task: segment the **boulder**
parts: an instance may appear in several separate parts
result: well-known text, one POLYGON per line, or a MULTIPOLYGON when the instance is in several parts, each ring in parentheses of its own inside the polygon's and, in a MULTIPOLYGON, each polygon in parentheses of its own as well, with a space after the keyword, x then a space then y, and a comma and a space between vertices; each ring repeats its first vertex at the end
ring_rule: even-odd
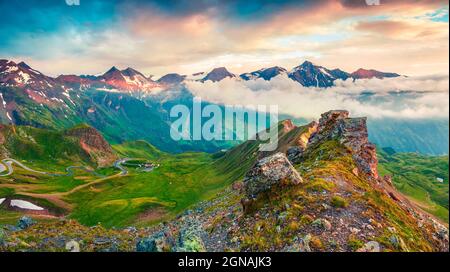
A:
POLYGON ((402 251, 409 251, 405 243, 402 238, 396 235, 391 235, 389 239, 390 243, 397 249, 401 250, 402 251))
POLYGON ((24 216, 20 218, 17 225, 18 228, 23 230, 35 224, 35 221, 31 218, 27 216, 24 216))
POLYGON ((289 148, 288 148, 287 152, 287 156, 290 162, 295 163, 299 162, 302 155, 305 149, 299 146, 294 146, 289 148))
POLYGON ((80 246, 78 242, 74 240, 70 240, 72 241, 67 242, 65 246, 65 249, 70 252, 80 252, 80 246))
POLYGON ((387 175, 383 176, 383 182, 390 186, 393 186, 392 180, 392 176, 390 175, 387 175))
POLYGON ((246 196, 250 199, 256 198, 260 193, 269 190, 273 186, 277 184, 291 184, 295 185, 303 182, 302 178, 287 158, 285 154, 281 153, 276 153, 257 162, 255 166, 247 173, 244 179, 244 185, 246 196))
POLYGON ((139 252, 161 252, 168 251, 170 247, 167 242, 165 235, 163 232, 158 232, 148 237, 142 239, 137 242, 136 247, 136 251, 139 252))
POLYGON ((202 239, 199 234, 195 227, 191 227, 183 230, 180 232, 178 240, 178 245, 176 251, 179 252, 206 252, 206 249, 202 239))
POLYGON ((358 252, 380 252, 380 246, 378 242, 374 241, 369 241, 371 242, 368 242, 361 248, 356 251, 358 252))

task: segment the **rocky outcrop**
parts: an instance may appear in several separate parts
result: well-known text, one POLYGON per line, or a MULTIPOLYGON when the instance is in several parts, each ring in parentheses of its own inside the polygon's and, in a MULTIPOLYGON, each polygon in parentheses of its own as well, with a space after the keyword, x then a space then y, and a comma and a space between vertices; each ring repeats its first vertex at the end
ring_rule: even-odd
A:
POLYGON ((273 186, 277 184, 293 184, 295 185, 303 182, 302 178, 289 161, 287 157, 282 153, 276 153, 274 155, 264 158, 257 162, 255 166, 247 173, 244 179, 244 185, 246 197, 250 199, 256 198, 260 193, 269 190, 273 186))
POLYGON ((282 128, 284 133, 286 133, 292 130, 297 127, 293 124, 292 120, 288 119, 281 121, 282 128))
POLYGON ((348 111, 342 110, 333 110, 322 114, 319 123, 317 132, 310 139, 309 144, 314 145, 327 140, 337 140, 351 151, 354 160, 358 168, 359 172, 364 173, 370 178, 377 180, 379 178, 377 168, 378 163, 375 145, 368 141, 368 133, 367 129, 366 118, 348 118, 349 114, 348 111))
POLYGON ((23 216, 19 219, 17 227, 20 229, 26 229, 35 224, 35 221, 31 218, 27 216, 23 216))
POLYGON ((306 149, 308 143, 311 136, 316 133, 318 129, 318 125, 320 125, 315 121, 313 121, 306 125, 306 130, 302 133, 299 136, 297 140, 297 146, 302 147, 300 148, 306 149))
POLYGON ((96 129, 86 125, 81 125, 81 126, 71 129, 66 132, 66 135, 76 137, 79 141, 81 147, 91 158, 99 167, 108 166, 112 165, 118 158, 109 144, 103 137, 96 129))
POLYGON ((300 161, 303 154, 307 147, 309 140, 311 136, 312 135, 317 132, 318 126, 318 122, 314 121, 305 126, 305 130, 300 133, 297 137, 295 141, 295 145, 288 148, 286 152, 288 158, 292 163, 296 163, 300 161))
POLYGON ((170 246, 167 241, 167 239, 164 232, 160 231, 162 232, 157 232, 147 237, 140 240, 136 243, 136 251, 139 252, 163 252, 168 251, 170 250, 170 246))

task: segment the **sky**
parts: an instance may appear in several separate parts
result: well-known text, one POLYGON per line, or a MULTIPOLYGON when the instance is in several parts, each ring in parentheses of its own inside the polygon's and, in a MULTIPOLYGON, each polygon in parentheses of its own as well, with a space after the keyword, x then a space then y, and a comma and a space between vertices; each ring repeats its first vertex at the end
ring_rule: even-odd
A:
POLYGON ((258 0, 179 0, 149 1, 127 0, 79 0, 81 5, 68 5, 72 0, 0 0, 0 58, 26 62, 33 67, 49 75, 70 74, 101 74, 112 66, 120 68, 132 67, 148 75, 160 76, 172 72, 187 74, 210 70, 215 67, 224 66, 234 73, 242 73, 276 65, 291 69, 306 60, 331 68, 339 68, 351 72, 361 67, 413 76, 449 74, 449 44, 448 1, 438 0, 380 0, 380 5, 367 5, 365 0, 294 0, 288 1, 258 0))

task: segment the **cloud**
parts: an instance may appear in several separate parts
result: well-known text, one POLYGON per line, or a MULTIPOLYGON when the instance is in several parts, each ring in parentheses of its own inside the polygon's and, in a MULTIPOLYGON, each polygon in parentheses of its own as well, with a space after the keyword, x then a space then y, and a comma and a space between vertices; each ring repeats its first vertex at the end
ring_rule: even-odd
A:
POLYGON ((11 58, 18 61, 23 59, 47 73, 54 75, 62 73, 101 73, 113 65, 136 68, 147 74, 161 75, 172 72, 185 74, 210 70, 219 64, 237 73, 246 72, 266 66, 283 66, 290 69, 307 58, 322 65, 353 71, 360 67, 388 70, 409 75, 415 75, 444 72, 448 70, 448 20, 441 21, 448 13, 448 1, 425 1, 382 1, 382 5, 369 7, 362 1, 327 0, 251 1, 238 0, 228 1, 149 1, 95 0, 82 2, 79 7, 69 7, 62 1, 14 1, 0 2, 0 10, 4 11, 5 17, 0 26, 0 48, 3 58, 11 58))
POLYGON ((367 116, 373 118, 382 118, 387 117, 392 118, 411 119, 448 118, 449 111, 448 92, 449 76, 411 77, 402 77, 382 80, 378 79, 358 80, 354 82, 350 80, 337 82, 337 86, 325 89, 317 88, 306 88, 284 76, 278 76, 269 81, 260 79, 252 81, 243 81, 231 79, 227 79, 214 83, 209 81, 204 83, 196 82, 187 82, 187 87, 195 96, 199 96, 204 100, 214 103, 245 106, 245 102, 253 105, 278 105, 280 113, 302 118, 317 119, 321 113, 334 109, 345 109, 350 111, 353 116, 367 116))

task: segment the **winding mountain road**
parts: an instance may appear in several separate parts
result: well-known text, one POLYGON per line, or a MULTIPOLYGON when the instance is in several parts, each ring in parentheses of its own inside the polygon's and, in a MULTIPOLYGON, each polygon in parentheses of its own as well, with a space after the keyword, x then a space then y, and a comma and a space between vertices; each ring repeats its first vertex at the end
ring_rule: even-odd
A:
MULTIPOLYGON (((45 199, 51 202, 60 207, 70 210, 73 208, 72 205, 64 200, 63 197, 69 195, 87 187, 101 183, 107 181, 111 179, 128 175, 128 171, 122 164, 133 159, 127 158, 120 159, 114 162, 113 167, 114 167, 120 170, 120 172, 109 176, 103 176, 96 173, 92 170, 90 170, 83 166, 70 166, 66 168, 67 173, 65 174, 52 173, 34 170, 15 160, 10 158, 7 158, 0 161, 0 173, 0 177, 8 176, 14 173, 14 170, 12 164, 15 164, 24 169, 31 172, 36 173, 43 174, 51 176, 74 176, 73 169, 82 169, 95 175, 99 176, 99 178, 91 182, 80 185, 66 192, 48 193, 49 194, 32 193, 24 191, 17 192, 21 194, 37 198, 45 199), (1 174, 7 170, 8 172, 5 174, 1 174)), ((5 186, 12 187, 10 186, 19 188, 13 184, 9 184, 5 186)), ((21 189, 23 186, 21 184, 21 189)))
MULTIPOLYGON (((30 172, 41 174, 47 174, 49 173, 45 172, 34 170, 26 166, 20 162, 14 159, 8 158, 1 160, 1 163, 5 169, 5 165, 8 171, 8 173, 0 175, 0 177, 3 176, 7 176, 11 175, 14 171, 12 164, 16 164, 20 167, 30 172)), ((0 171, 0 173, 4 172, 4 170, 2 171, 0 171)))
MULTIPOLYGON (((14 169, 11 165, 15 164, 27 171, 40 174, 52 176, 74 176, 73 169, 80 169, 84 171, 88 172, 99 177, 106 177, 99 174, 92 170, 91 170, 84 166, 70 166, 66 168, 66 174, 53 173, 35 170, 30 168, 18 161, 11 158, 7 158, 0 161, 0 173, 7 171, 9 171, 5 174, 0 174, 1 177, 9 176, 14 173, 14 169)), ((132 159, 129 158, 124 158, 118 160, 114 162, 113 166, 121 171, 119 175, 128 175, 128 170, 122 166, 122 164, 132 159)))

